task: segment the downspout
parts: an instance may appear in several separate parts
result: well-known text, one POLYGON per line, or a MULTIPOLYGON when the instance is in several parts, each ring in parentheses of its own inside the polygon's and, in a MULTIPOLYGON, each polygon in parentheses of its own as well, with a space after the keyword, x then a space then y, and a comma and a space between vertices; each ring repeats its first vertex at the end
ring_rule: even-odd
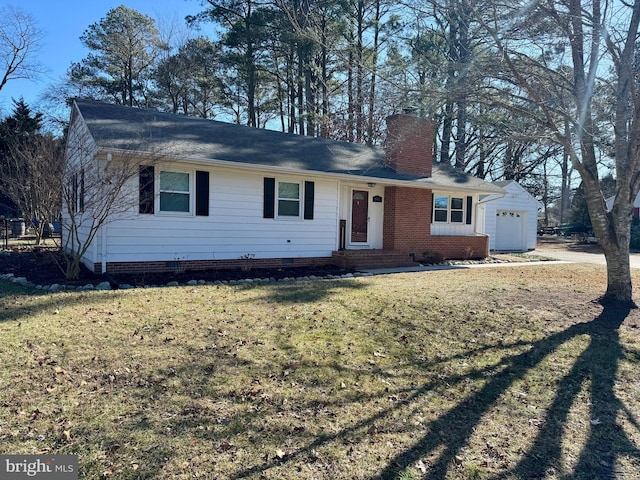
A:
POLYGON ((106 273, 107 269, 107 224, 105 223, 102 227, 101 238, 102 236, 102 243, 101 241, 102 247, 101 258, 102 262, 101 271, 102 274, 106 273))
MULTIPOLYGON (((101 240, 102 238, 101 247, 101 272, 102 274, 106 273, 107 269, 107 226, 108 222, 106 220, 101 227, 101 240)), ((112 153, 107 153, 105 168, 106 169, 107 164, 112 161, 112 153)))
MULTIPOLYGON (((499 194, 489 195, 483 200, 479 199, 476 205, 476 218, 477 220, 478 209, 480 208, 480 204, 488 203, 488 202, 500 199, 505 197, 508 192, 503 193, 505 194, 499 194), (500 195, 495 197, 494 195, 500 195)), ((490 242, 490 238, 487 244, 487 256, 491 254, 490 242)), ((487 217, 486 214, 487 213, 485 208, 484 222, 486 227, 487 217)), ((488 235, 485 227, 485 232, 481 233, 487 237, 488 235)), ((477 223, 475 228, 477 231, 477 223)))

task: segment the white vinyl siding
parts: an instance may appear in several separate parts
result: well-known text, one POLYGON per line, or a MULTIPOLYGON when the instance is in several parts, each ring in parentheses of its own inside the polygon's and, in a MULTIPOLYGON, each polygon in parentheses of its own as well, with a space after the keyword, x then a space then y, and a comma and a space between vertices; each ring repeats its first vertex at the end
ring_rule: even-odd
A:
MULTIPOLYGON (((498 231, 498 212, 510 212, 516 215, 520 215, 520 220, 522 224, 522 234, 521 249, 534 250, 537 243, 537 213, 540 205, 537 200, 533 197, 520 185, 514 181, 503 186, 507 193, 504 195, 496 195, 494 200, 486 201, 493 197, 488 197, 481 202, 481 207, 484 212, 485 217, 484 228, 483 232, 489 235, 490 239, 490 250, 495 250, 498 248, 503 248, 504 243, 500 242, 496 243, 498 231)), ((501 223, 500 227, 504 227, 501 223)))
MULTIPOLYGON (((107 262, 238 259, 247 255, 257 258, 328 257, 337 249, 338 225, 336 220, 338 181, 294 176, 282 178, 279 182, 298 185, 300 191, 296 209, 301 220, 302 186, 307 179, 315 182, 314 216, 312 220, 289 222, 278 222, 263 218, 263 178, 269 174, 265 172, 248 173, 238 169, 211 168, 210 176, 209 216, 203 217, 180 215, 134 215, 130 218, 119 219, 109 224, 107 262)), ((295 201, 291 191, 279 198, 288 201, 295 201)), ((276 183, 276 197, 279 187, 276 183)))

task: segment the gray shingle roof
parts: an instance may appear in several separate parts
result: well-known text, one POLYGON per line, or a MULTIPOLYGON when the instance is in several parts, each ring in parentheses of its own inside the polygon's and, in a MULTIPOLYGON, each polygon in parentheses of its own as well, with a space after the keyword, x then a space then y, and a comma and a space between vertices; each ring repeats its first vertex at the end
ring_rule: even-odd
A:
POLYGON ((349 175, 396 182, 410 181, 426 187, 472 190, 484 193, 503 193, 499 187, 441 164, 434 164, 432 177, 426 178, 398 173, 385 165, 385 153, 383 148, 308 137, 210 120, 117 105, 90 100, 76 99, 75 102, 97 146, 105 150, 130 150, 180 158, 211 160, 323 173, 349 175))

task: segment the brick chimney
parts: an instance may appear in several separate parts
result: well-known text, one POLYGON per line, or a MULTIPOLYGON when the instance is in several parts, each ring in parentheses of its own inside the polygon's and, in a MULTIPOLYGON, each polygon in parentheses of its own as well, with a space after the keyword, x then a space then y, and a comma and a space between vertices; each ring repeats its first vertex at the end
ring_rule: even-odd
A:
POLYGON ((433 141, 434 133, 432 121, 418 117, 415 113, 406 112, 387 117, 386 160, 389 167, 399 173, 430 177, 432 173, 433 141))

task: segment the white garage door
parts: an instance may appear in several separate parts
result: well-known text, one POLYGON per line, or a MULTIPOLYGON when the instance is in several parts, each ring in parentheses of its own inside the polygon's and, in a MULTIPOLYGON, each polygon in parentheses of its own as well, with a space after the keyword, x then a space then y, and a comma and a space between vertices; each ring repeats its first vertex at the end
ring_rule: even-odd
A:
POLYGON ((495 250, 502 251, 519 251, 526 250, 524 243, 524 216, 521 212, 504 210, 497 210, 496 227, 495 250))

